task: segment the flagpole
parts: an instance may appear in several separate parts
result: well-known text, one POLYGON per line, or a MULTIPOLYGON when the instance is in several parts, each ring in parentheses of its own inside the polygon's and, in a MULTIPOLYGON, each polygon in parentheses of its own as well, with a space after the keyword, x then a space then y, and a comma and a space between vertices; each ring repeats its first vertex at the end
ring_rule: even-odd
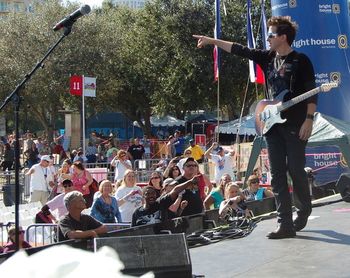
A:
MULTIPOLYGON (((214 80, 217 81, 217 127, 216 138, 214 138, 217 143, 219 143, 219 139, 220 117, 220 49, 216 46, 215 46, 213 51, 214 55, 214 80)), ((220 6, 220 0, 216 0, 215 3, 215 19, 214 38, 216 39, 220 39, 221 37, 221 27, 220 6)))
POLYGON ((82 92, 82 141, 83 139, 82 145, 84 156, 85 154, 85 91, 84 80, 84 76, 83 74, 83 78, 82 87, 83 85, 82 92))
MULTIPOLYGON (((216 142, 219 143, 219 136, 220 120, 220 75, 218 71, 217 88, 217 127, 216 142)), ((219 69, 218 70, 219 72, 219 69)))

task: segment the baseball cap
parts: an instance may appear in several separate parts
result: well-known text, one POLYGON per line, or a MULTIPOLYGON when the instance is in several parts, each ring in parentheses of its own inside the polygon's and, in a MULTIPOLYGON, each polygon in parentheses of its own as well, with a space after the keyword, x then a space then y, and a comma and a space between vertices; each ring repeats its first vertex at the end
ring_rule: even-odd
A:
POLYGON ((194 139, 190 139, 189 142, 190 143, 194 143, 194 139))
POLYGON ((165 187, 169 185, 174 185, 178 184, 178 182, 172 178, 168 178, 163 181, 163 185, 161 186, 165 187))
POLYGON ((223 149, 223 148, 219 146, 219 147, 216 148, 216 152, 218 153, 222 151, 223 149))
POLYGON ((183 165, 185 166, 188 162, 193 161, 194 161, 196 160, 192 157, 188 157, 190 158, 187 158, 183 165))
POLYGON ((52 161, 51 157, 48 155, 44 155, 41 157, 41 161, 45 161, 50 162, 52 161))

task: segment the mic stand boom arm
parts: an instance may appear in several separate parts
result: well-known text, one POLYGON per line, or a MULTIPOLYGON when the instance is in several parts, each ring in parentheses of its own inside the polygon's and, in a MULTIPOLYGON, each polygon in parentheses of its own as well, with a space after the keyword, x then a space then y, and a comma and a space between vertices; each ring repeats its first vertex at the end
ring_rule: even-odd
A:
POLYGON ((69 35, 71 31, 72 25, 64 27, 64 33, 59 39, 48 51, 44 56, 24 78, 16 87, 4 101, 0 108, 1 112, 7 104, 12 100, 14 104, 15 112, 15 138, 16 136, 15 145, 15 229, 15 233, 16 251, 20 250, 19 249, 19 214, 20 192, 19 177, 20 159, 19 136, 19 119, 20 97, 20 91, 26 83, 36 71, 38 69, 43 66, 43 63, 47 58, 53 51, 61 42, 65 37, 69 35))

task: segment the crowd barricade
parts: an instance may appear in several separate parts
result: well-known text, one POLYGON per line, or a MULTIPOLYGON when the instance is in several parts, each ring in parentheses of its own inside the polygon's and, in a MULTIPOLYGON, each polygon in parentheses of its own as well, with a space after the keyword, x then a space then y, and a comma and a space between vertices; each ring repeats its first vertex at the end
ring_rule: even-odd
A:
POLYGON ((138 170, 154 170, 158 167, 154 165, 160 161, 160 159, 138 159, 134 161, 133 169, 138 170))
POLYGON ((97 162, 95 163, 87 163, 83 164, 85 165, 85 168, 103 168, 110 169, 110 163, 108 162, 97 162))
POLYGON ((0 246, 2 246, 2 247, 7 244, 8 240, 8 236, 7 232, 9 227, 15 225, 15 223, 13 222, 8 222, 7 224, 1 223, 0 224, 0 246))
MULTIPOLYGON (((15 171, 1 171, 0 174, 0 185, 1 189, 0 192, 2 192, 2 199, 4 203, 5 201, 7 206, 14 204, 15 198, 15 171)), ((27 176, 25 176, 25 173, 19 173, 20 196, 20 203, 22 203, 27 199, 28 199, 30 195, 29 180, 27 176)))
POLYGON ((99 182, 103 180, 108 179, 108 169, 106 168, 87 168, 87 170, 96 181, 99 182))
MULTIPOLYGON (((58 229, 59 229, 58 224, 47 224, 42 223, 38 224, 33 224, 28 226, 26 230, 25 237, 26 235, 26 241, 30 243, 32 247, 37 247, 52 244, 59 242, 58 229)), ((130 223, 106 223, 103 225, 107 226, 108 232, 118 231, 125 229, 130 228, 130 223)))

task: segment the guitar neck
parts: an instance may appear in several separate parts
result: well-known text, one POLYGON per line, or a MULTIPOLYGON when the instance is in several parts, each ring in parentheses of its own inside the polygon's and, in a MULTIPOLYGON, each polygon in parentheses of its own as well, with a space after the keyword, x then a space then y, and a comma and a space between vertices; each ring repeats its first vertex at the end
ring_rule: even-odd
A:
POLYGON ((280 105, 279 110, 280 112, 285 110, 294 105, 301 102, 310 97, 319 93, 320 91, 320 86, 309 91, 290 100, 285 102, 280 105))

